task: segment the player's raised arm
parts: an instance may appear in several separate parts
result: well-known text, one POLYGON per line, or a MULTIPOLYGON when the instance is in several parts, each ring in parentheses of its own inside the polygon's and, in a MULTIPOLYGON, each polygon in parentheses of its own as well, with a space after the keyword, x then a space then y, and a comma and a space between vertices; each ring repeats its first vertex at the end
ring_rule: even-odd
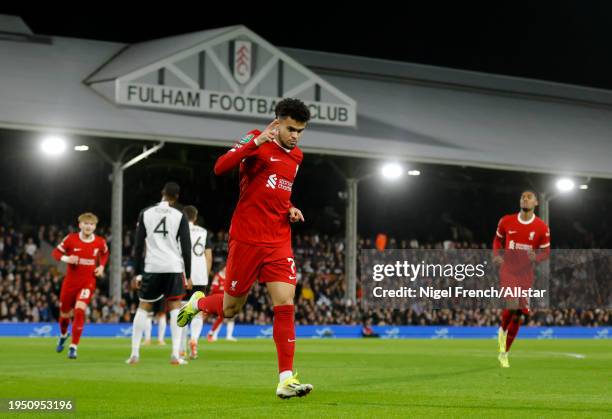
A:
POLYGON ((226 153, 217 159, 214 169, 214 173, 217 175, 223 175, 238 166, 243 159, 255 153, 260 145, 266 142, 273 141, 278 134, 278 129, 279 121, 276 119, 270 123, 262 133, 256 130, 250 132, 235 146, 226 153))

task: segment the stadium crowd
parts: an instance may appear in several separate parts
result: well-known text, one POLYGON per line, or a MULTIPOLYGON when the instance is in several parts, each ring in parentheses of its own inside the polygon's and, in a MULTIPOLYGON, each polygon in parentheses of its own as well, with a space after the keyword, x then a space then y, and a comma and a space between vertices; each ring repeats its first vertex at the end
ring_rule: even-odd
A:
MULTIPOLYGON (((358 325, 369 321, 373 325, 429 325, 496 326, 499 320, 500 309, 479 309, 469 310, 451 309, 431 310, 415 305, 405 310, 382 309, 362 309, 360 288, 357 303, 353 305, 345 299, 344 262, 344 244, 342 239, 321 235, 294 235, 294 249, 298 280, 296 292, 296 324, 337 324, 358 325)), ((59 308, 59 293, 63 275, 47 253, 71 230, 54 226, 42 226, 36 230, 26 229, 22 231, 0 225, 0 322, 39 322, 56 321, 59 308)), ((555 306, 560 308, 535 310, 529 318, 529 324, 537 326, 567 326, 571 325, 594 326, 612 325, 612 309, 605 306, 610 299, 610 289, 585 289, 585 277, 590 274, 585 269, 571 269, 554 276, 552 280, 572 284, 572 288, 564 287, 562 295, 556 296, 555 306), (582 298, 588 291, 594 296, 589 299, 582 298)), ((93 323, 132 322, 138 303, 137 291, 131 256, 134 231, 127 231, 123 238, 122 298, 118 305, 108 298, 108 268, 104 278, 98 280, 98 286, 89 308, 88 321, 93 323)), ((263 287, 256 284, 252 290, 244 309, 236 318, 237 323, 268 324, 272 322, 272 307, 263 287)), ((415 240, 388 240, 387 249, 441 249, 450 247, 462 249, 486 249, 487 245, 483 243, 452 242, 420 244, 415 240)), ((214 234, 213 261, 213 273, 223 266, 227 253, 228 234, 222 231, 214 234)), ((568 252, 568 266, 581 262, 585 255, 568 252)), ((360 239, 359 249, 371 249, 376 246, 372 239, 360 239)), ((109 242, 113 239, 109 229, 99 228, 96 233, 105 237, 109 242)), ((607 264, 596 267, 611 273, 610 259, 605 259, 607 264)))

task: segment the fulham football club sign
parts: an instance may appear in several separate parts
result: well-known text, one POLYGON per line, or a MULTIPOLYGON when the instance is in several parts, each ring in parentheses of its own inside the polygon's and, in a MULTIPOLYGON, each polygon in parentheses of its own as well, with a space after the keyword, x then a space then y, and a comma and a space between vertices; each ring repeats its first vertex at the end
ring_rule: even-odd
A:
POLYGON ((239 117, 256 117, 268 120, 273 117, 276 104, 282 97, 300 98, 310 108, 312 116, 311 123, 341 126, 356 126, 356 104, 354 100, 244 26, 238 26, 176 37, 172 41, 165 39, 135 45, 126 49, 85 82, 102 94, 107 95, 112 85, 112 98, 118 105, 165 111, 224 115, 239 117))

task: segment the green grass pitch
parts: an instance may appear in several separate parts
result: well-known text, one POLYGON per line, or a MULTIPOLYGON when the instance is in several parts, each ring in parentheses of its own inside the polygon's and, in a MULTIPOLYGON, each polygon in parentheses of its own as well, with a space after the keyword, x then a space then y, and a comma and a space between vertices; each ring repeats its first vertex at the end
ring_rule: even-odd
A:
POLYGON ((169 346, 153 345, 141 348, 141 363, 135 366, 123 364, 130 351, 129 339, 84 338, 79 348, 79 360, 67 360, 67 352, 55 354, 55 338, 0 338, 0 398, 33 399, 71 398, 77 407, 74 414, 20 414, 0 412, 1 417, 131 417, 135 418, 240 417, 441 417, 612 417, 612 340, 520 340, 520 335, 510 356, 511 369, 502 369, 498 366, 495 340, 329 340, 303 339, 298 341, 295 365, 301 380, 315 385, 309 397, 281 401, 275 397, 277 376, 274 343, 270 340, 244 339, 236 343, 220 341, 212 344, 200 343, 201 358, 185 366, 169 365, 169 346))

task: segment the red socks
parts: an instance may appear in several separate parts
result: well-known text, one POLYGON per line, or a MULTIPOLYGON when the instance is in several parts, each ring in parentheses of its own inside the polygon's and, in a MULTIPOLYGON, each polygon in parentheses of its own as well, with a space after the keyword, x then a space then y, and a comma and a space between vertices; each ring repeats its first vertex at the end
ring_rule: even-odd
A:
POLYGON ((67 332, 70 321, 70 318, 68 317, 61 317, 60 315, 59 322, 60 331, 61 335, 65 335, 67 332))
POLYGON ((222 315, 220 316, 218 316, 216 320, 213 324, 211 328, 210 332, 213 333, 217 330, 222 323, 224 319, 222 315))
POLYGON ((197 303, 198 309, 206 314, 214 314, 220 316, 221 319, 223 319, 223 300, 224 294, 213 294, 206 297, 199 299, 197 303))
POLYGON ((507 353, 510 349, 514 340, 518 333, 520 326, 520 318, 518 315, 515 321, 514 318, 510 323, 508 327, 507 337, 506 342, 506 351, 507 353))
POLYGON ((279 372, 288 371, 293 371, 293 361, 295 349, 295 336, 294 309, 293 305, 274 306, 273 336, 277 350, 279 372))
POLYGON ((502 313, 501 320, 501 326, 504 331, 508 330, 508 327, 512 318, 512 313, 509 309, 504 309, 502 313))
POLYGON ((74 309, 74 316, 72 328, 72 335, 71 344, 78 345, 81 337, 84 325, 85 319, 85 311, 81 309, 74 309))

